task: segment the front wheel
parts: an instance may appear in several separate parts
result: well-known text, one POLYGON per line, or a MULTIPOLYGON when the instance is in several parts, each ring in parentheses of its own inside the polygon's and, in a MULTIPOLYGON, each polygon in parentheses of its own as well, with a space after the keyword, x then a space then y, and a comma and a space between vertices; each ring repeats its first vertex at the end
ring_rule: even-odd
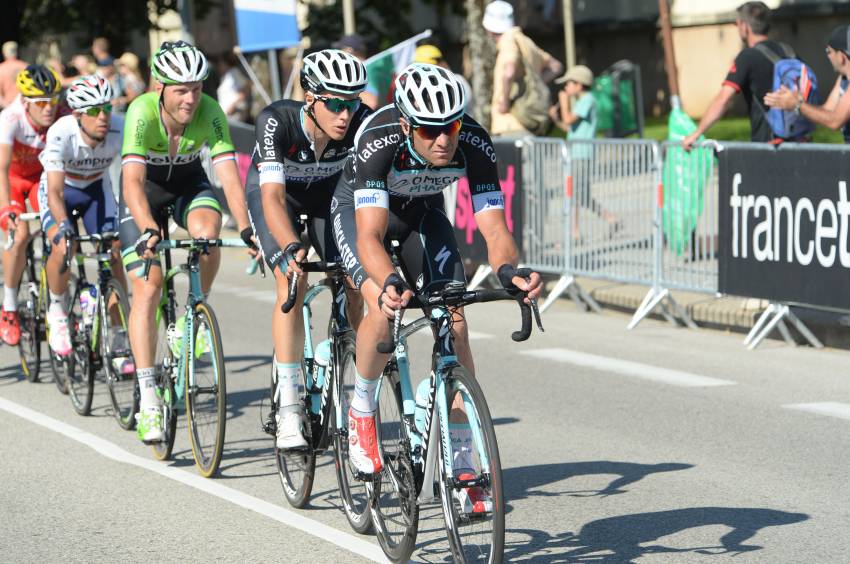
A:
MULTIPOLYGON (((172 453, 176 434, 178 411, 178 401, 175 388, 173 374, 176 370, 177 359, 173 355, 167 339, 167 328, 168 322, 165 307, 160 307, 157 311, 157 332, 155 364, 156 372, 156 386, 157 394, 162 401, 163 411, 164 434, 162 441, 152 444, 153 456, 159 460, 168 460, 172 453)), ((135 388, 139 389, 136 383, 135 388)))
POLYGON ((41 357, 41 345, 43 330, 43 321, 38 310, 37 296, 33 296, 28 292, 24 306, 19 309, 21 335, 18 347, 22 371, 28 381, 34 383, 39 381, 41 357))
MULTIPOLYGON (((463 367, 457 366, 450 370, 446 378, 446 399, 448 407, 463 405, 463 412, 455 408, 451 418, 461 420, 450 425, 460 433, 466 433, 464 452, 454 458, 456 462, 464 464, 472 468, 454 468, 454 476, 447 475, 445 467, 440 463, 440 481, 441 499, 447 535, 454 559, 457 563, 476 562, 502 563, 504 549, 505 514, 500 460, 494 427, 483 393, 477 381, 463 367), (469 486, 465 491, 459 480, 469 486), (470 499, 477 501, 474 505, 470 503, 470 499)), ((440 460, 445 460, 441 452, 440 460)))
POLYGON ((353 395, 356 375, 355 358, 356 353, 354 331, 349 331, 338 337, 333 362, 332 381, 335 404, 334 408, 335 414, 333 424, 334 450, 335 466, 339 488, 345 514, 350 525, 354 531, 360 534, 367 534, 372 526, 370 511, 370 493, 364 483, 356 478, 349 461, 348 450, 348 412, 353 395))
MULTIPOLYGON (((277 448, 276 432, 273 435, 276 464, 284 494, 291 507, 302 508, 309 502, 315 475, 316 454, 312 447, 313 441, 310 433, 311 425, 306 419, 302 425, 308 446, 303 449, 284 450, 277 448)), ((278 406, 275 400, 277 385, 275 360, 272 364, 271 387, 271 412, 270 416, 275 423, 273 429, 276 431, 278 423, 276 417, 278 406)), ((302 369, 306 368, 302 363, 302 369)))
POLYGON ((91 326, 85 324, 78 291, 74 293, 68 317, 68 325, 72 349, 68 359, 68 387, 70 400, 75 411, 80 415, 85 416, 90 414, 94 391, 94 378, 95 372, 92 360, 91 341, 91 326))
POLYGON ((122 429, 131 430, 135 425, 135 416, 139 408, 139 393, 136 381, 132 354, 128 338, 129 301, 125 290, 117 280, 111 278, 106 287, 105 295, 101 301, 101 329, 100 346, 102 361, 114 417, 122 429))
POLYGON ((187 404, 188 421, 194 458, 200 474, 205 477, 210 477, 217 472, 223 452, 226 423, 226 377, 220 331, 216 318, 210 306, 205 303, 197 303, 194 308, 193 336, 187 351, 182 354, 189 356, 186 360, 187 404))

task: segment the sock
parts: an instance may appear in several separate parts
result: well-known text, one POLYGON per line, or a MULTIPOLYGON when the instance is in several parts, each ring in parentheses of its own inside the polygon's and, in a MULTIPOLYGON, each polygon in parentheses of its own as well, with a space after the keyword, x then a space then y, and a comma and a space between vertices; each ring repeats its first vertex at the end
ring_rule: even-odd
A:
POLYGON ((54 294, 51 290, 49 293, 50 303, 49 308, 52 313, 57 313, 66 314, 67 291, 60 294, 54 294))
POLYGON ((473 460, 473 440, 471 428, 468 423, 449 423, 449 431, 453 454, 453 468, 455 475, 464 470, 468 470, 475 473, 475 466, 473 460))
POLYGON ((140 390, 140 409, 142 409, 159 406, 159 399, 156 394, 156 386, 155 379, 156 369, 152 367, 148 368, 140 368, 136 370, 137 378, 140 390))
POLYGON ((17 310, 17 288, 9 288, 8 286, 4 286, 3 309, 8 312, 13 312, 17 310))
POLYGON ((358 371, 356 375, 353 398, 351 402, 351 407, 359 416, 368 415, 372 415, 376 411, 377 403, 375 392, 379 382, 378 378, 371 380, 366 379, 360 376, 358 371))
POLYGON ((296 412, 300 410, 302 406, 303 386, 303 377, 300 363, 277 363, 276 367, 278 380, 277 383, 278 408, 281 415, 292 412, 296 412))

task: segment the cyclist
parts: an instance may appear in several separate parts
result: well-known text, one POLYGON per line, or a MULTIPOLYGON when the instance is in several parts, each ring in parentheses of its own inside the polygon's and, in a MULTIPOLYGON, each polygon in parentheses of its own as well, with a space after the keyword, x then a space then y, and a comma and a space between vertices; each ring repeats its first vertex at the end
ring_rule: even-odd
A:
MULTIPOLYGON (((141 95, 132 102, 127 111, 122 152, 122 191, 119 201, 119 228, 124 266, 132 276, 133 300, 129 318, 130 342, 137 368, 136 372, 140 390, 140 411, 137 417, 137 435, 144 442, 157 442, 163 438, 163 414, 161 401, 156 394, 154 365, 156 326, 156 309, 160 299, 163 280, 161 266, 154 248, 162 237, 159 227, 166 219, 166 212, 172 209, 174 220, 194 238, 218 238, 222 225, 220 204, 201 165, 200 153, 204 145, 208 145, 213 165, 243 239, 251 240, 243 192, 229 130, 223 111, 215 100, 200 91, 209 69, 207 59, 197 48, 182 41, 163 43, 152 57, 151 72, 155 82, 155 91, 141 95), (152 260, 148 281, 143 275, 145 260, 152 260)), ((208 293, 220 262, 220 249, 214 248, 200 260, 203 291, 208 293)))
MULTIPOLYGON (((46 146, 39 158, 44 170, 39 187, 38 198, 43 230, 54 244, 46 265, 49 294, 48 324, 51 329, 49 343, 52 350, 60 356, 67 356, 71 350, 68 327, 67 294, 70 272, 62 273, 66 247, 62 241, 78 234, 77 222, 68 216, 76 211, 81 218, 88 234, 117 231, 117 205, 108 170, 114 158, 120 153, 123 136, 124 119, 112 113, 113 88, 106 79, 93 75, 74 79, 67 92, 66 100, 73 113, 57 120, 48 130, 46 146)), ((116 241, 112 275, 123 285, 127 284, 118 258, 120 249, 116 241)), ((134 367, 130 358, 114 359, 116 369, 125 374, 133 373, 134 367)), ((126 335, 115 333, 113 349, 123 349, 126 335)))
MULTIPOLYGON (((518 251, 506 223, 494 149, 487 132, 471 117, 464 114, 465 99, 463 86, 452 73, 434 65, 413 63, 395 79, 394 104, 378 110, 362 126, 356 138, 353 157, 348 161, 335 194, 334 228, 338 247, 354 282, 361 291, 369 309, 358 330, 355 392, 349 412, 350 461, 363 474, 375 474, 382 469, 375 431, 376 387, 388 356, 376 352, 376 344, 388 340, 388 320, 412 298, 411 284, 422 292, 456 281, 465 282, 463 267, 451 225, 444 210, 443 189, 466 174, 469 180, 477 224, 487 244, 490 262, 505 287, 526 291, 530 300, 541 292, 540 276, 527 269, 517 269, 518 251), (406 281, 397 274, 387 250, 390 239, 401 242, 401 256, 406 267, 406 281)), ((452 407, 450 428, 457 478, 474 473, 471 431, 460 404, 452 407)), ((453 328, 459 361, 472 373, 473 364, 462 310, 456 313, 453 328)), ((468 511, 486 511, 488 500, 479 487, 461 491, 461 505, 468 511)))
MULTIPOLYGON (((280 308, 288 297, 290 279, 293 272, 301 272, 296 263, 305 259, 306 251, 301 242, 297 219, 302 213, 309 216, 308 234, 311 243, 324 260, 338 260, 330 218, 331 198, 357 129, 371 111, 358 98, 368 82, 365 67, 356 57, 338 49, 327 49, 304 57, 300 80, 306 94, 304 102, 282 100, 272 103, 261 112, 256 123, 257 142, 246 184, 246 194, 250 218, 262 253, 276 278, 277 301, 272 313, 272 326, 278 383, 279 404, 276 444, 281 449, 307 446, 301 428, 303 406, 301 388, 304 381, 301 369, 304 335, 301 305, 307 277, 299 278, 299 297, 293 310, 285 315, 280 308)), ((359 294, 349 295, 350 311, 362 311, 359 294)), ((355 315, 352 324, 359 324, 359 317, 355 315)))
POLYGON ((0 230, 15 230, 14 244, 3 252, 4 292, 2 313, 0 317, 0 338, 9 345, 16 346, 20 338, 20 324, 17 312, 17 293, 25 263, 25 249, 29 239, 29 230, 26 222, 18 222, 17 217, 26 211, 28 201, 32 211, 38 211, 37 190, 42 169, 38 156, 45 146, 47 129, 55 122, 61 86, 59 77, 56 72, 41 65, 30 65, 17 74, 16 83, 22 96, 0 113, 0 230))

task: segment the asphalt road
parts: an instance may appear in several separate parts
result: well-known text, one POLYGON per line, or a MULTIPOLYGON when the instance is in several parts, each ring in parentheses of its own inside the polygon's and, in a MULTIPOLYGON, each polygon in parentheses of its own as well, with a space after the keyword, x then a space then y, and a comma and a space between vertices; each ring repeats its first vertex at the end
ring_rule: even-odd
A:
MULTIPOLYGON (((508 336, 519 324, 515 305, 483 304, 468 311, 479 377, 497 425, 508 505, 506 560, 539 562, 749 562, 830 563, 847 561, 847 529, 850 524, 849 481, 850 381, 846 376, 848 353, 791 348, 773 341, 747 353, 739 335, 680 329, 650 320, 626 332, 627 317, 615 313, 585 314, 564 299, 544 315, 545 332, 518 346, 508 336)), ((226 447, 219 477, 200 479, 194 468, 184 419, 171 463, 156 462, 132 433, 121 431, 110 415, 105 385, 98 383, 92 417, 80 418, 52 384, 46 363, 42 384, 24 382, 14 349, 0 348, 0 562, 355 562, 382 559, 375 539, 351 532, 340 508, 331 456, 321 457, 309 509, 291 510, 283 496, 273 460, 271 439, 259 430, 270 370, 272 281, 244 276, 245 259, 231 250, 210 299, 222 326, 227 364, 229 412, 226 447)), ((439 507, 424 508, 416 562, 450 562, 439 507)), ((424 376, 430 344, 425 336, 414 338, 415 373, 424 376)), ((323 327, 327 303, 315 311, 323 327)))

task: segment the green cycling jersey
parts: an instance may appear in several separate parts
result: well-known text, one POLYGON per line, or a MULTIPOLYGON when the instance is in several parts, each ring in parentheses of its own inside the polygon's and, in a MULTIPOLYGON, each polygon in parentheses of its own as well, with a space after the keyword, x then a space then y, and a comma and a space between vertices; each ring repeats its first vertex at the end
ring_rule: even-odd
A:
POLYGON ((235 158, 235 152, 226 118, 219 104, 209 96, 203 93, 191 123, 186 126, 179 142, 176 154, 172 157, 169 153, 168 135, 160 115, 159 95, 155 91, 141 95, 131 103, 126 113, 122 157, 122 163, 135 162, 147 164, 147 178, 159 184, 186 178, 186 174, 196 174, 201 170, 200 151, 207 144, 214 164, 223 160, 235 158))

